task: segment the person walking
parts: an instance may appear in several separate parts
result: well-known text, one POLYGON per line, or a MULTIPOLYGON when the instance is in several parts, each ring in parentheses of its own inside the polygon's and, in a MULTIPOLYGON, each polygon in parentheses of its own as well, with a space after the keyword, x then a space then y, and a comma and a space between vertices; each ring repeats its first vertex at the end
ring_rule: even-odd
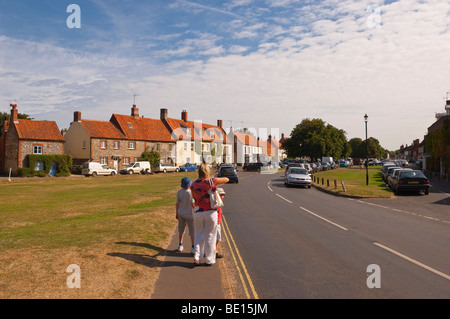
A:
POLYGON ((193 206, 194 202, 190 188, 192 184, 191 180, 187 177, 183 177, 181 181, 181 189, 177 192, 176 201, 176 218, 178 221, 179 243, 177 250, 177 252, 183 252, 183 238, 185 230, 187 224, 188 228, 189 234, 191 238, 191 243, 192 247, 191 252, 193 255, 194 251, 194 231, 193 210, 193 206))
MULTIPOLYGON (((219 245, 221 241, 222 236, 221 235, 221 227, 222 211, 222 207, 221 207, 217 209, 218 215, 217 231, 216 244, 216 258, 223 258, 224 256, 223 254, 219 252, 219 245)), ((223 201, 226 194, 223 188, 217 188, 218 193, 222 200, 223 201)))
POLYGON ((198 179, 192 183, 191 190, 195 202, 193 217, 194 215, 194 265, 200 265, 204 258, 206 266, 210 266, 216 262, 216 248, 217 226, 217 210, 211 207, 209 190, 215 191, 218 185, 225 184, 230 180, 226 177, 216 178, 211 178, 209 166, 204 163, 200 165, 198 172, 198 179))

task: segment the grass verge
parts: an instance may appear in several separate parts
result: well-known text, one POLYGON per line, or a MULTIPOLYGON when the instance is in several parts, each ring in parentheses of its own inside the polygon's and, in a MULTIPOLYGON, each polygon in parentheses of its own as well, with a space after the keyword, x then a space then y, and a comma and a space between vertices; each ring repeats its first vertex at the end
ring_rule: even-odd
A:
POLYGON ((392 192, 382 179, 380 173, 380 167, 376 166, 372 167, 369 167, 369 185, 366 185, 366 172, 365 168, 360 169, 359 167, 341 168, 315 173, 315 182, 313 181, 314 186, 339 195, 360 197, 383 198, 389 198, 393 196, 392 192), (344 182, 345 192, 343 188, 341 182, 344 182), (336 188, 334 182, 336 179, 336 188), (329 185, 327 184, 327 180, 329 181, 329 185), (322 178, 324 182, 322 183, 322 178))
POLYGON ((174 216, 175 197, 182 177, 196 178, 197 172, 174 174, 158 174, 147 176, 125 176, 86 178, 82 177, 54 178, 27 178, 0 182, 0 265, 0 298, 56 298, 60 299, 69 298, 147 298, 151 295, 160 267, 163 255, 177 222, 174 216), (67 267, 72 264, 79 264, 81 272, 81 288, 68 289, 67 284, 67 267))

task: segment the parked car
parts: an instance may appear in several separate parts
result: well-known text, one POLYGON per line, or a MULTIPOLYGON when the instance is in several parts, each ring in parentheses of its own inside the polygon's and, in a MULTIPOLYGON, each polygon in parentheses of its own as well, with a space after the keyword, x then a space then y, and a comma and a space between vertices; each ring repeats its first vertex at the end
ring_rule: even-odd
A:
POLYGON ((330 163, 326 162, 322 162, 321 165, 321 170, 327 170, 331 169, 331 167, 330 163))
POLYGON ((388 168, 393 167, 397 167, 397 165, 391 162, 389 163, 385 163, 381 169, 381 175, 384 182, 387 183, 387 177, 386 175, 388 168))
POLYGON ((392 188, 393 186, 393 179, 399 176, 399 172, 405 170, 413 170, 409 168, 405 168, 399 167, 397 169, 393 169, 387 177, 387 182, 388 186, 392 188))
POLYGON ((97 162, 87 162, 83 164, 82 169, 82 175, 85 175, 86 177, 91 176, 96 177, 94 176, 101 175, 108 175, 113 176, 117 174, 117 170, 109 168, 97 162))
POLYGON ((195 164, 186 163, 185 165, 179 167, 179 168, 181 172, 194 171, 198 169, 197 165, 195 164))
POLYGON ((236 169, 235 170, 234 165, 232 166, 228 166, 223 165, 225 166, 221 166, 217 175, 219 177, 226 177, 229 179, 229 183, 238 183, 238 175, 236 169))
POLYGON ((295 162, 291 162, 289 163, 288 163, 285 169, 285 176, 286 176, 290 168, 293 167, 305 168, 304 164, 303 163, 295 162))
POLYGON ((243 169, 245 171, 261 171, 261 170, 264 165, 263 163, 259 162, 255 163, 248 163, 244 164, 243 169))
POLYGON ((394 194, 398 195, 399 193, 404 191, 415 192, 419 192, 423 191, 427 196, 429 193, 429 189, 431 186, 426 176, 419 170, 402 170, 397 178, 393 179, 393 187, 394 194))
POLYGON ((150 162, 146 161, 142 161, 138 162, 134 162, 129 165, 129 166, 122 169, 120 171, 121 174, 130 174, 130 175, 134 174, 138 174, 142 172, 143 171, 149 173, 150 173, 151 169, 150 162))
POLYGON ((162 163, 154 166, 153 169, 154 172, 161 172, 165 173, 170 172, 179 172, 180 170, 181 169, 177 166, 172 165, 174 164, 167 164, 169 163, 162 164, 162 163))
POLYGON ((286 186, 296 185, 303 186, 310 188, 311 188, 311 176, 305 168, 294 167, 290 167, 285 177, 284 182, 286 186))

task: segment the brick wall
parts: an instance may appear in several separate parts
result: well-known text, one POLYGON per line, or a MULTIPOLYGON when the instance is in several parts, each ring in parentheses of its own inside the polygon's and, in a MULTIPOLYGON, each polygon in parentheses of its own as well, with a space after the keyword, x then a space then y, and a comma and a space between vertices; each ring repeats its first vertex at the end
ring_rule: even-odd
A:
POLYGON ((18 167, 28 167, 28 163, 26 160, 27 154, 33 154, 33 148, 36 144, 42 146, 42 155, 64 155, 64 142, 41 141, 37 141, 21 140, 20 143, 20 150, 19 154, 20 158, 19 160, 20 166, 18 167))
POLYGON ((103 163, 109 167, 114 168, 114 160, 118 159, 118 165, 117 169, 119 170, 127 166, 141 156, 141 155, 146 149, 159 151, 161 154, 161 160, 165 163, 169 162, 169 158, 175 155, 175 143, 163 143, 140 141, 97 139, 91 139, 91 161, 102 163, 103 158, 103 163), (134 142, 134 149, 129 147, 129 142, 134 142), (172 152, 169 151, 170 147, 169 144, 172 144, 172 152), (157 148, 159 143, 159 149, 157 148))

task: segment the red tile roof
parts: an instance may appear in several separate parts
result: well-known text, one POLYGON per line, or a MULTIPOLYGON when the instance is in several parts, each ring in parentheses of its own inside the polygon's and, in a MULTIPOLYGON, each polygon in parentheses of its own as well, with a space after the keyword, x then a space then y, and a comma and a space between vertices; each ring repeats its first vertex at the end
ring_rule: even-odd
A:
POLYGON ((257 138, 252 135, 238 132, 233 132, 233 133, 242 144, 252 146, 258 146, 258 143, 257 138))
POLYGON ((125 135, 112 123, 110 121, 106 121, 90 120, 82 119, 80 123, 84 128, 90 137, 96 138, 113 139, 126 139, 125 135))
POLYGON ((64 142, 64 139, 55 121, 40 121, 19 119, 18 123, 14 123, 20 139, 35 140, 55 141, 60 142, 64 142))
POLYGON ((175 142, 170 133, 168 129, 161 120, 141 117, 136 118, 132 116, 113 114, 110 121, 112 123, 119 127, 127 139, 134 140, 150 141, 161 142, 175 142))
POLYGON ((199 123, 201 122, 186 121, 179 119, 168 118, 167 121, 172 130, 172 134, 174 139, 178 140, 181 135, 183 139, 194 140, 199 140, 205 142, 210 142, 231 143, 230 139, 227 136, 225 131, 219 127, 214 125, 199 123), (190 129, 191 133, 191 137, 187 136, 186 129, 190 129), (212 139, 210 135, 209 135, 211 131, 215 133, 212 139), (201 132, 199 131, 201 126, 201 132))

